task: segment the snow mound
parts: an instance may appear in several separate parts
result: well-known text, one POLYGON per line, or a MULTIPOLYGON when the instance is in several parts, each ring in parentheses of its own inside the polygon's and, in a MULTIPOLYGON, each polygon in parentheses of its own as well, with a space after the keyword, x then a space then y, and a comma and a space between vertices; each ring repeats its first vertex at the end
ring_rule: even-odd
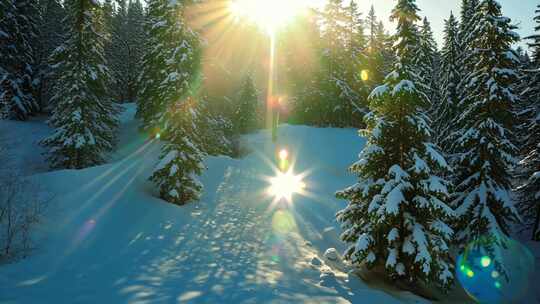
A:
POLYGON ((334 248, 330 248, 325 251, 324 256, 327 259, 331 261, 337 261, 339 259, 339 255, 336 249, 334 248))
MULTIPOLYGON (((136 107, 129 103, 122 115, 118 150, 110 156, 110 164, 82 170, 66 170, 36 174, 39 170, 29 170, 32 179, 55 195, 49 205, 45 220, 36 237, 36 251, 32 256, 20 262, 0 267, 0 303, 36 303, 44 299, 51 303, 345 303, 416 303, 418 298, 369 287, 336 261, 346 245, 339 240, 335 213, 345 205, 334 197, 334 192, 354 182, 356 178, 347 172, 348 166, 354 162, 364 143, 353 129, 322 129, 300 126, 280 125, 278 144, 272 143, 271 133, 264 131, 246 136, 244 140, 252 153, 239 160, 223 157, 209 157, 204 161, 208 169, 201 177, 205 190, 200 202, 178 207, 157 199, 155 187, 147 180, 159 158, 160 144, 146 135, 138 133, 138 123, 133 117, 136 107), (275 175, 276 151, 286 148, 293 159, 295 173, 305 172, 306 196, 294 195, 292 204, 274 203, 267 193, 268 181, 264 178, 275 175), (315 257, 322 256, 326 248, 332 248, 323 260, 315 257)), ((26 151, 37 150, 36 139, 17 142, 19 149, 26 151)), ((10 127, 14 134, 27 134, 26 125, 16 124, 10 127)), ((14 159, 15 164, 23 163, 22 159, 14 159)))

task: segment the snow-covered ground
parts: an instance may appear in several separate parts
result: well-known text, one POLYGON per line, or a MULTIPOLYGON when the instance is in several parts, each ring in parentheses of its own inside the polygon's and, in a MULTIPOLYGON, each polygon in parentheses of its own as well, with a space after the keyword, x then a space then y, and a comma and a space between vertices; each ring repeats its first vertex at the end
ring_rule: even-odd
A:
MULTIPOLYGON (((156 198, 154 189, 147 179, 159 154, 159 145, 137 132, 133 105, 127 105, 122 120, 119 148, 110 158, 110 164, 78 171, 67 170, 43 173, 42 160, 36 142, 48 129, 33 133, 31 124, 18 124, 13 132, 26 137, 19 142, 30 164, 24 171, 55 196, 36 235, 37 248, 28 259, 0 267, 0 303, 412 303, 429 303, 409 293, 372 288, 353 275, 348 275, 345 266, 327 260, 324 256, 325 249, 333 247, 342 252, 345 245, 338 240, 339 228, 333 215, 346 204, 332 197, 335 191, 351 184, 356 179, 345 170, 356 158, 356 153, 364 144, 354 130, 312 128, 300 126, 281 126, 277 145, 272 144, 268 131, 244 137, 252 153, 238 161, 227 157, 209 157, 206 161, 208 169, 201 178, 206 190, 201 201, 181 207, 168 204, 156 198), (264 177, 273 175, 276 150, 287 148, 296 161, 295 173, 306 172, 307 196, 294 196, 293 203, 273 205, 267 191, 268 183, 264 177)), ((6 129, 5 122, 0 122, 1 135, 6 129)), ((26 162, 20 160, 14 163, 22 166, 26 162)))

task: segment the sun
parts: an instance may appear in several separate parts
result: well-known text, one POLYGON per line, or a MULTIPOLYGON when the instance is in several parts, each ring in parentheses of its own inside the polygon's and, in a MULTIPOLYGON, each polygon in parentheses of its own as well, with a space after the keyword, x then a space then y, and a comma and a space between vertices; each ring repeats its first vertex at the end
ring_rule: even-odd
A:
POLYGON ((232 15, 237 19, 243 19, 245 18, 257 24, 268 31, 269 33, 273 33, 280 27, 286 24, 300 14, 309 7, 309 0, 267 0, 263 1, 259 0, 231 0, 229 7, 232 15))

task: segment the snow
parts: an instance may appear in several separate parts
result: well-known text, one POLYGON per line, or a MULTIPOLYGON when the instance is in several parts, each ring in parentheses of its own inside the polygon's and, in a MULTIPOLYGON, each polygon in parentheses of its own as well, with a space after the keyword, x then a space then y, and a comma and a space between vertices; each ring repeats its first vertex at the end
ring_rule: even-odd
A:
POLYGON ((1 161, 2 168, 10 168, 17 169, 21 175, 26 176, 47 171, 49 166, 43 154, 46 150, 38 145, 40 140, 50 135, 52 131, 45 123, 46 117, 33 117, 28 121, 24 122, 5 120, 0 120, 0 147, 6 149, 6 156, 1 161))
MULTIPOLYGON (((321 129, 299 126, 280 126, 278 147, 287 147, 296 161, 295 172, 310 171, 305 180, 309 196, 295 196, 291 205, 273 206, 266 193, 267 181, 261 177, 274 175, 270 164, 276 147, 271 141, 271 133, 264 131, 243 138, 252 152, 241 160, 222 157, 209 157, 204 161, 208 169, 201 177, 205 192, 200 202, 180 207, 158 200, 155 187, 147 180, 158 160, 161 145, 137 131, 138 123, 133 119, 134 105, 130 103, 121 118, 119 149, 109 157, 111 163, 87 169, 45 172, 37 141, 50 133, 43 122, 29 123, 0 122, 1 135, 14 144, 20 153, 7 161, 23 170, 54 196, 35 238, 36 249, 30 257, 16 263, 0 266, 0 303, 36 303, 43 299, 51 303, 362 303, 427 303, 412 294, 386 288, 369 286, 351 272, 340 260, 332 261, 321 258, 327 248, 335 248, 337 253, 345 251, 347 245, 339 239, 339 225, 335 219, 335 213, 343 208, 344 202, 335 198, 333 192, 355 182, 357 178, 346 170, 364 144, 353 129, 321 129)), ((374 252, 368 252, 368 259, 375 259, 374 252)))
POLYGON ((337 250, 334 248, 329 248, 325 251, 324 256, 325 258, 331 261, 335 261, 338 260, 339 256, 337 250))

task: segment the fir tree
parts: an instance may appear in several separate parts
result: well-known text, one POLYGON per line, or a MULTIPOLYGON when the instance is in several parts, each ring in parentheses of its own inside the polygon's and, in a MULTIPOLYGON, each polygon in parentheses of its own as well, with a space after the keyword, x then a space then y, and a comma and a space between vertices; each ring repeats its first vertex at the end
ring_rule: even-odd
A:
POLYGON ((345 230, 341 238, 351 245, 344 255, 355 265, 365 264, 369 267, 384 267, 388 276, 395 279, 403 279, 412 283, 419 282, 434 283, 445 289, 452 285, 453 277, 453 268, 448 246, 453 233, 447 222, 453 213, 444 201, 448 195, 447 182, 437 174, 449 168, 434 144, 430 142, 431 132, 425 112, 429 102, 425 94, 420 90, 415 76, 414 49, 419 39, 415 22, 419 19, 415 0, 399 0, 392 13, 392 19, 397 21, 397 27, 395 51, 397 58, 394 71, 387 76, 383 84, 375 89, 370 96, 371 113, 367 115, 368 127, 364 132, 368 139, 368 143, 360 155, 360 160, 350 168, 360 179, 354 186, 337 193, 338 197, 348 200, 349 206, 338 213, 337 217, 345 230))
MULTIPOLYGON (((536 34, 528 37, 531 41, 528 45, 532 48, 533 54, 533 61, 537 63, 540 63, 540 34, 536 34)), ((536 33, 540 32, 540 5, 538 5, 535 11, 536 15, 534 18, 536 25, 534 29, 536 33)))
POLYGON ((114 15, 111 16, 111 40, 108 46, 108 58, 109 64, 113 73, 113 91, 117 100, 122 101, 135 101, 138 86, 137 79, 141 69, 141 64, 143 53, 143 48, 145 41, 145 36, 143 27, 144 19, 144 12, 141 2, 137 0, 126 2, 126 0, 119 0, 118 5, 114 15))
POLYGON ((185 25, 182 17, 183 9, 179 3, 174 0, 169 7, 169 2, 164 0, 157 0, 148 2, 148 12, 145 30, 148 38, 145 49, 147 50, 143 58, 143 67, 139 81, 141 85, 138 100, 138 109, 137 116, 143 119, 143 129, 147 130, 159 127, 162 115, 169 105, 183 97, 193 95, 193 86, 198 80, 198 69, 200 62, 199 37, 185 25))
POLYGON ((154 170, 153 174, 150 179, 155 183, 159 190, 161 198, 168 202, 179 205, 182 205, 188 202, 199 199, 203 186, 198 180, 197 175, 200 175, 205 168, 202 163, 203 157, 203 153, 191 137, 199 132, 195 129, 194 120, 195 106, 189 98, 181 102, 175 102, 163 115, 165 123, 164 129, 165 131, 162 137, 165 141, 160 160, 154 170))
MULTIPOLYGON (((540 35, 537 34, 527 37, 531 41, 529 45, 533 52, 533 62, 525 71, 525 76, 523 80, 525 88, 521 95, 522 99, 521 115, 523 122, 520 128, 521 138, 521 160, 517 169, 517 176, 518 183, 517 192, 519 200, 519 209, 523 217, 525 227, 532 230, 532 238, 535 240, 540 240, 540 55, 540 35)), ((536 33, 540 33, 540 6, 539 4, 534 19, 538 25, 534 28, 536 33)))
POLYGON ((51 136, 43 140, 42 144, 49 148, 49 159, 52 167, 79 169, 100 164, 104 162, 105 153, 113 148, 115 140, 115 130, 118 124, 116 116, 118 111, 113 105, 106 88, 106 84, 110 76, 104 58, 104 35, 102 29, 101 9, 93 0, 74 0, 66 2, 68 17, 66 21, 70 25, 67 41, 54 52, 53 58, 57 78, 55 80, 52 101, 54 105, 53 114, 48 123, 55 129, 51 136))
POLYGON ((244 134, 255 131, 260 125, 257 111, 259 104, 258 96, 259 94, 255 86, 252 76, 248 75, 244 80, 238 99, 238 105, 234 117, 235 128, 237 133, 244 134))
POLYGON ((476 13, 478 8, 479 0, 462 0, 461 14, 459 28, 459 39, 460 47, 459 66, 461 70, 461 76, 462 80, 458 86, 458 91, 460 94, 460 100, 464 98, 467 91, 466 87, 468 83, 465 79, 466 76, 472 72, 476 63, 473 52, 475 48, 474 41, 477 36, 477 32, 473 30, 476 29, 479 15, 476 13))
POLYGON ((35 2, 27 0, 15 1, 7 0, 9 1, 2 1, 0 8, 0 55, 0 89, 0 112, 6 117, 21 120, 26 120, 29 116, 39 110, 39 106, 34 96, 35 92, 35 74, 34 70, 35 66, 35 43, 37 36, 36 16, 37 12, 35 2))
POLYGON ((458 22, 452 13, 447 21, 445 21, 444 39, 444 43, 442 51, 442 59, 440 76, 441 82, 441 93, 442 97, 440 103, 434 103, 436 108, 435 119, 435 133, 437 142, 445 151, 449 151, 450 143, 447 137, 454 128, 453 121, 454 123, 457 113, 459 98, 458 85, 461 80, 461 70, 459 66, 460 47, 458 33, 458 22))
POLYGON ((196 107, 193 109, 197 112, 196 121, 196 129, 198 133, 195 139, 197 144, 203 152, 209 155, 217 156, 222 155, 234 156, 232 139, 232 123, 227 120, 225 116, 212 113, 207 97, 203 94, 196 102, 196 107))
POLYGON ((423 83, 424 90, 431 102, 437 102, 438 98, 437 94, 438 90, 436 80, 437 79, 436 75, 437 47, 429 21, 425 17, 419 34, 419 43, 417 48, 416 63, 418 67, 418 75, 420 78, 420 82, 423 83))
POLYGON ((199 70, 201 54, 199 36, 186 26, 183 16, 184 8, 180 1, 157 0, 148 2, 148 22, 146 26, 148 33, 148 51, 145 55, 143 64, 144 68, 141 77, 141 82, 143 86, 138 104, 138 115, 143 119, 143 129, 161 128, 161 138, 167 143, 163 146, 161 160, 150 179, 158 186, 161 198, 175 204, 183 204, 199 198, 202 187, 195 177, 203 171, 202 159, 203 153, 195 138, 199 132, 196 125, 197 117, 197 109, 192 97, 196 95, 197 86, 200 80, 199 70))
POLYGON ((384 76, 389 72, 386 67, 385 61, 387 53, 386 48, 386 42, 387 38, 384 30, 384 26, 378 21, 373 5, 371 8, 366 18, 366 22, 368 31, 368 40, 367 47, 368 45, 367 60, 367 72, 368 79, 366 82, 369 87, 373 88, 384 80, 384 76))
POLYGON ((39 42, 40 47, 37 51, 36 59, 37 71, 40 80, 37 89, 37 98, 39 102, 39 106, 42 111, 49 111, 51 106, 49 102, 51 98, 53 70, 54 70, 49 60, 54 50, 62 44, 65 40, 68 29, 64 21, 66 17, 66 11, 59 0, 43 0, 39 2, 41 15, 39 28, 41 29, 40 33, 39 42))
POLYGON ((476 63, 471 73, 465 77, 466 89, 465 97, 460 103, 460 115, 457 120, 459 128, 455 132, 453 137, 456 156, 455 178, 456 192, 454 203, 459 220, 457 239, 461 247, 483 236, 493 242, 487 248, 497 262, 500 258, 497 251, 504 242, 505 238, 510 232, 510 223, 518 220, 519 217, 511 197, 511 178, 510 173, 515 164, 516 148, 513 127, 516 118, 513 111, 518 98, 512 90, 518 78, 516 67, 520 62, 511 46, 519 39, 510 20, 502 15, 500 5, 494 0, 482 0, 474 18, 478 21, 475 28, 471 30, 474 40, 473 59, 476 63))

